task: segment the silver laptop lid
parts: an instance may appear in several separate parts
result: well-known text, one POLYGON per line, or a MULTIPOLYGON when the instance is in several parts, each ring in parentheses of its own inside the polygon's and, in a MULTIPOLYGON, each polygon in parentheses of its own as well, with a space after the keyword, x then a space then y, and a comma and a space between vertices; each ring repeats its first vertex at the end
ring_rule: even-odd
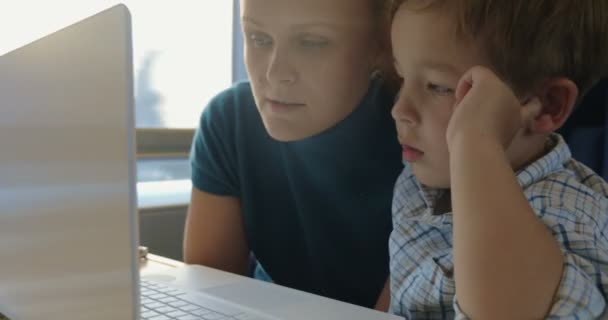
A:
POLYGON ((137 234, 135 210, 134 140, 132 54, 130 15, 126 6, 118 5, 0 57, 0 313, 20 319, 135 319, 138 313, 138 293, 137 234))

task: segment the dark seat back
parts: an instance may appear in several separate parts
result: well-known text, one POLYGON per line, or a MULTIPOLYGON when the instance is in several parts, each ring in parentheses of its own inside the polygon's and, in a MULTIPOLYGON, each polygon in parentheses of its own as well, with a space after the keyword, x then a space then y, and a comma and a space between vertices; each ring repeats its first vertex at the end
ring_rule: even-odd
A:
POLYGON ((583 99, 582 103, 573 113, 564 125, 558 132, 563 135, 571 150, 574 158, 588 166, 608 181, 608 77, 598 83, 583 99))

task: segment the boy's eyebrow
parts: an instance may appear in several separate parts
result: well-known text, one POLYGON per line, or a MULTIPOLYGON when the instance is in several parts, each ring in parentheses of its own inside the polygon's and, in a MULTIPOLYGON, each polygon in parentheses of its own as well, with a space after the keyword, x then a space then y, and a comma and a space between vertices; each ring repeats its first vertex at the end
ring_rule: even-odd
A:
MULTIPOLYGON (((459 74, 463 72, 454 66, 446 63, 437 62, 430 60, 424 60, 419 63, 419 66, 429 69, 431 69, 438 70, 443 72, 455 74, 459 74)), ((397 59, 393 59, 393 62, 395 70, 399 73, 400 73, 400 67, 399 63, 397 59)))
POLYGON ((426 68, 438 70, 448 73, 458 74, 463 73, 459 69, 452 65, 447 63, 433 61, 431 60, 423 60, 425 61, 421 61, 421 66, 425 67, 426 68))

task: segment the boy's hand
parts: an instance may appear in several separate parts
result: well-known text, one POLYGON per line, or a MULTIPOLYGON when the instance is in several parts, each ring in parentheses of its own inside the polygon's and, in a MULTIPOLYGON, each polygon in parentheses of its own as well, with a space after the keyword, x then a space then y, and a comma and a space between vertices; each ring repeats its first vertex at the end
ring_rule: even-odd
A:
POLYGON ((453 113, 447 128, 446 137, 449 150, 458 141, 466 141, 470 142, 484 140, 488 142, 501 144, 506 150, 520 128, 539 114, 542 105, 535 97, 522 106, 511 89, 490 70, 482 67, 476 66, 465 73, 458 83, 455 94, 456 100, 453 113))

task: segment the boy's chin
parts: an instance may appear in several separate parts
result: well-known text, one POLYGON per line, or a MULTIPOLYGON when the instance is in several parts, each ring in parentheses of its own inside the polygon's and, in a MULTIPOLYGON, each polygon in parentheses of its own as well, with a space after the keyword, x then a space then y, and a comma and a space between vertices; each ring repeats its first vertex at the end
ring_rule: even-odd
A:
POLYGON ((427 187, 438 189, 449 189, 451 185, 449 177, 439 173, 439 170, 436 169, 434 170, 430 168, 422 168, 418 166, 414 163, 412 166, 412 170, 415 176, 419 183, 427 187))

